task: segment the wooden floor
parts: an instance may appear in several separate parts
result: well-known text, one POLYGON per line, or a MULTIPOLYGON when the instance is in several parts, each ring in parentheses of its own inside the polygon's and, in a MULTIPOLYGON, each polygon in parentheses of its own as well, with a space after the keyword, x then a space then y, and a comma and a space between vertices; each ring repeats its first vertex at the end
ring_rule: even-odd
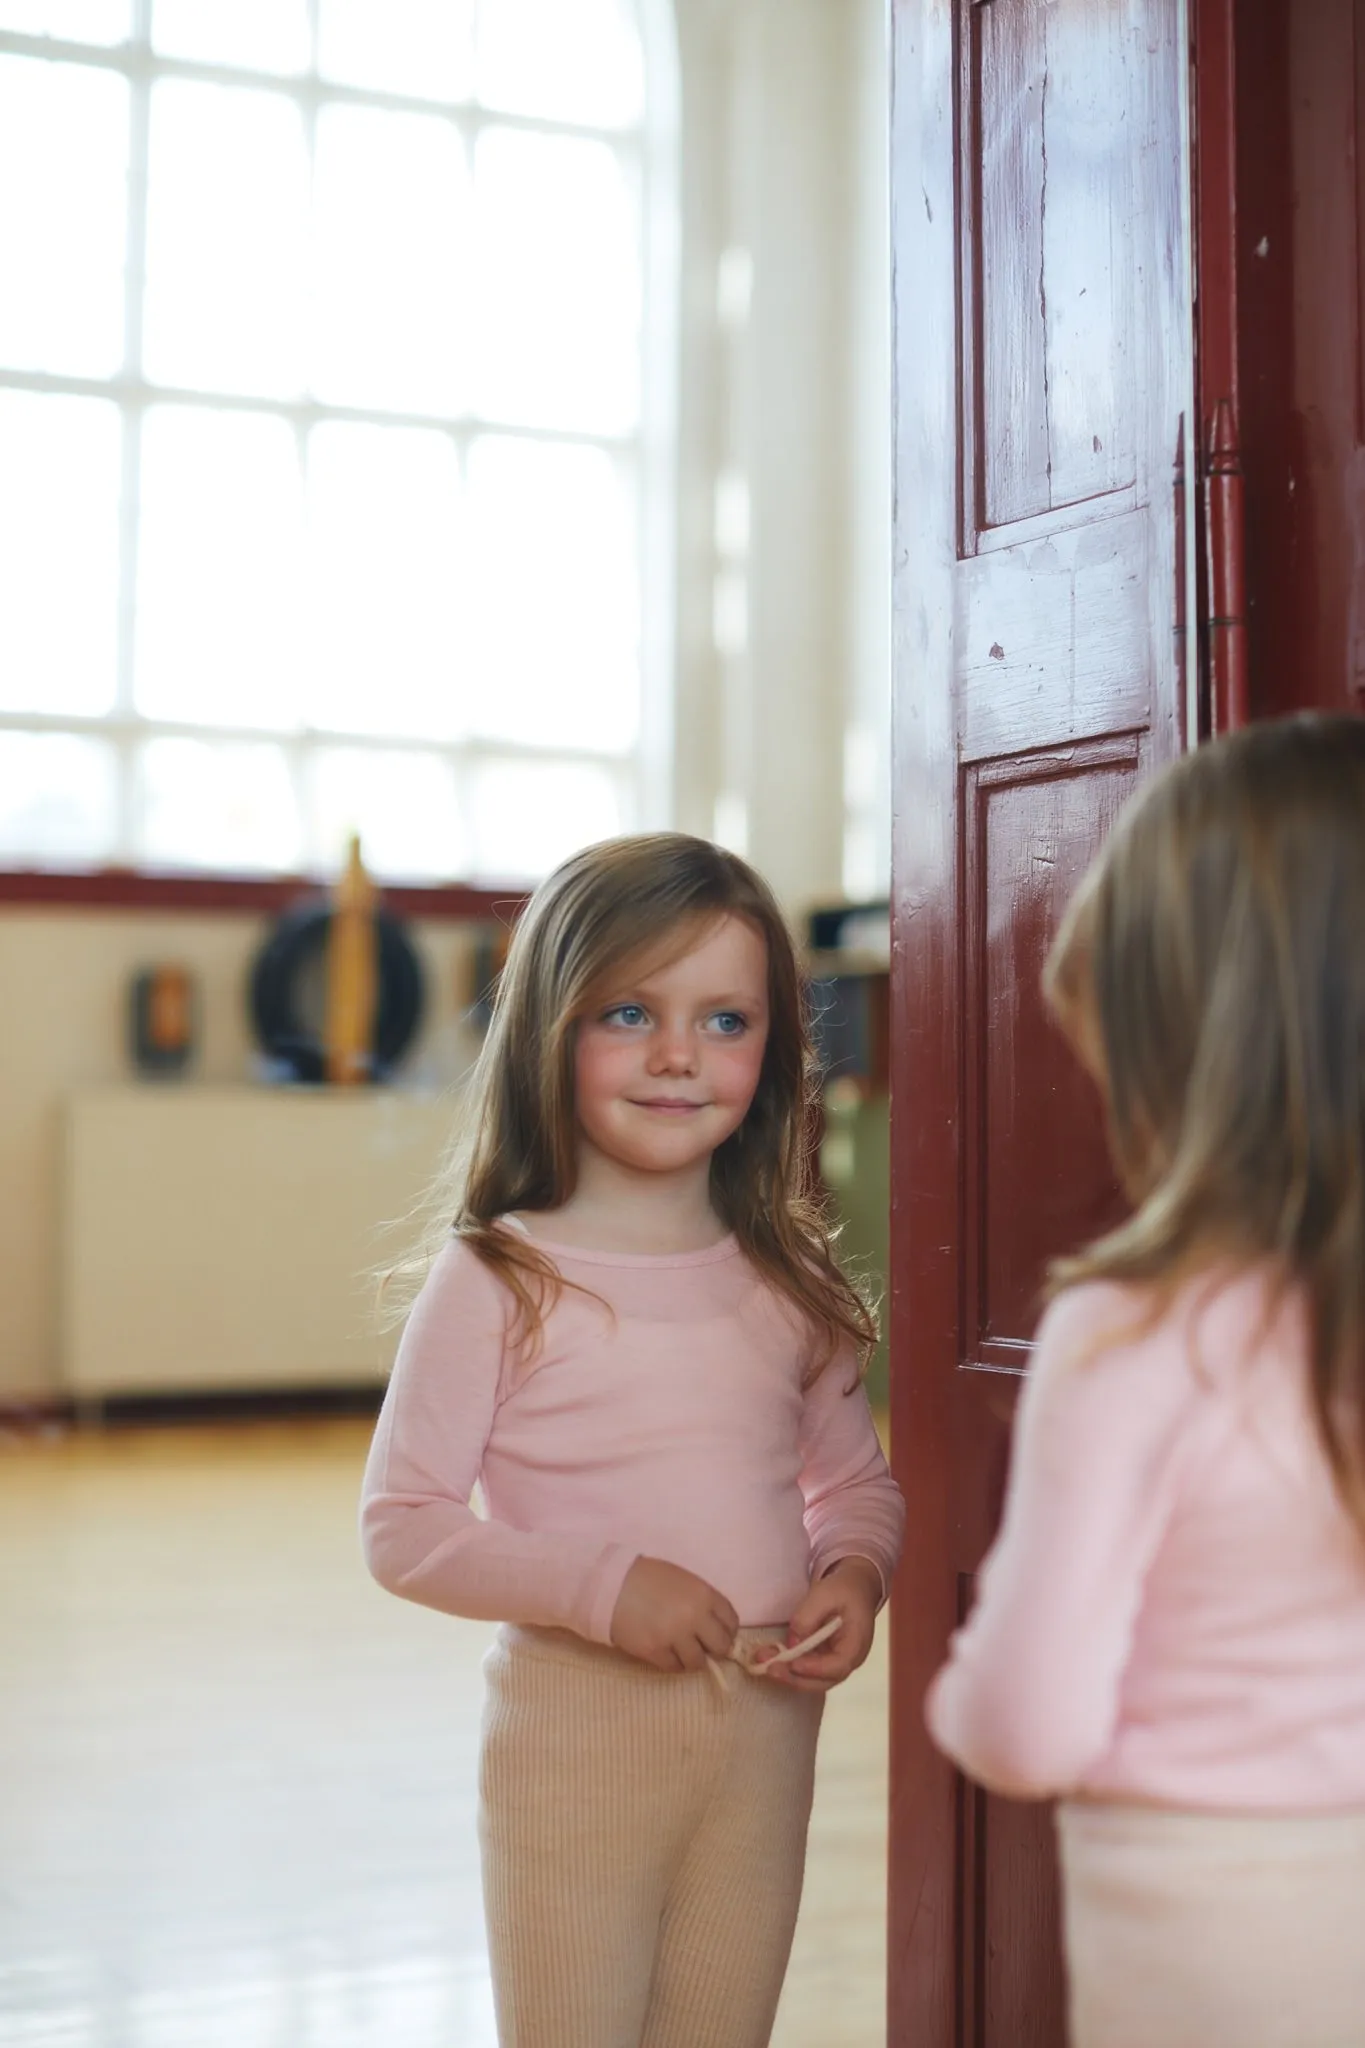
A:
MULTIPOLYGON (((486 1628, 429 1614, 380 1594, 360 1569, 353 1525, 367 1426, 333 1422, 111 1434, 42 1444, 0 1442, 0 2043, 22 2048, 492 2048, 495 2040, 482 1937, 474 1824, 474 1764, 486 1628)), ((884 1637, 870 1665, 830 1699, 804 1909, 775 2048, 882 2048, 883 2026, 886 1665, 884 1637)))

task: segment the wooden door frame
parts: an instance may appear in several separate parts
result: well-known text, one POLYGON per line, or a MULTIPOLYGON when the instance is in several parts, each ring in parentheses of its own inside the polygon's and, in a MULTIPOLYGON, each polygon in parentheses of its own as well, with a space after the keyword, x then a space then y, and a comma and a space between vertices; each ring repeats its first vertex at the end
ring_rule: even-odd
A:
MULTIPOLYGON (((890 0, 893 305, 896 321, 913 322, 915 374, 920 395, 911 420, 898 408, 894 428, 896 531, 893 564, 893 758, 895 765, 892 1008, 891 1424, 895 1465, 910 1504, 910 1525, 892 1609, 892 1700, 888 1942, 888 2042, 891 2048, 969 2048, 977 2029, 957 1997, 961 1873, 973 1856, 954 1773, 931 1745, 921 1711, 922 1696, 959 1618, 943 1560, 950 1552, 952 1507, 947 1463, 931 1454, 949 1431, 951 1387, 941 1372, 917 1372, 915 1326, 957 1326, 961 1300, 958 1131, 953 1110, 961 1098, 961 1032, 946 1014, 913 1039, 894 1019, 924 1019, 950 1003, 945 963, 954 956, 958 905, 913 893, 929 846, 937 872, 955 873, 953 790, 904 780, 929 754, 949 755, 951 715, 945 692, 921 690, 920 679, 951 672, 952 565, 942 548, 957 519, 944 517, 944 491, 957 495, 957 474, 944 475, 940 452, 957 442, 959 281, 941 246, 956 210, 954 15, 959 0, 890 0), (911 560, 924 628, 912 625, 907 582, 911 560), (895 168, 913 162, 921 173, 910 190, 895 168), (905 302, 896 287, 900 275, 914 280, 905 302), (924 393, 937 394, 937 412, 926 416, 924 393)), ((1205 410, 1230 393, 1240 421, 1237 218, 1236 0, 1190 0, 1192 257, 1196 278, 1196 422, 1200 452, 1206 445, 1205 410)))
POLYGON ((957 449, 957 284, 938 243, 952 230, 958 199, 952 146, 957 92, 950 16, 958 0, 890 0, 891 109, 890 118, 893 376, 899 380, 900 329, 912 316, 899 291, 900 275, 913 279, 915 373, 921 394, 912 425, 901 406, 894 409, 893 702, 893 831, 891 1037, 890 1409, 893 1461, 908 1501, 908 1531, 891 1611, 891 1750, 887 1954, 888 2048, 957 2048, 957 1803, 953 1773, 929 1741, 920 1706, 956 1617, 942 1559, 950 1555, 950 1472, 920 1447, 945 1440, 950 1391, 939 1374, 917 1372, 913 1320, 958 1324, 955 1107, 960 1091, 948 1024, 913 1041, 895 1020, 924 1016, 945 987, 954 941, 941 900, 914 901, 904 879, 923 870, 926 841, 940 872, 954 871, 954 807, 951 790, 903 786, 908 763, 949 753, 952 715, 945 690, 917 691, 914 679, 951 673, 952 562, 942 553, 942 535, 956 530, 956 517, 943 517, 942 493, 957 491, 956 462, 945 477, 940 451, 957 449), (912 636, 907 584, 911 562, 918 585, 933 581, 925 640, 912 636), (908 747, 900 733, 931 721, 940 729, 908 747), (924 393, 935 394, 938 410, 922 427, 924 393), (921 166, 912 190, 896 166, 921 166), (931 1260, 913 1249, 933 1244, 944 1252, 931 1260))
POLYGON ((1220 398, 1231 402, 1240 429, 1241 415, 1237 242, 1237 0, 1191 0, 1191 25, 1194 126, 1192 175, 1196 276, 1196 366, 1201 450, 1207 446, 1214 408, 1220 398))

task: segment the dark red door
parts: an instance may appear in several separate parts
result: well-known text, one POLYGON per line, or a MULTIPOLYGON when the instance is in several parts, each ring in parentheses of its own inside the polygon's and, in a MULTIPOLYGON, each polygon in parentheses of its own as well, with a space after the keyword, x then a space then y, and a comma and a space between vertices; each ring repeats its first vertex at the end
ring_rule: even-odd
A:
POLYGON ((1037 975, 1061 906, 1136 778, 1184 743, 1183 625, 1194 554, 1181 509, 1193 383, 1186 191, 1185 40, 1182 0, 893 0, 893 215, 896 340, 895 799, 893 1046, 893 1443, 912 1518, 894 1616, 889 2038, 894 2048, 1059 2048, 1063 2029, 1049 1814, 983 1799, 963 1786, 930 1748, 920 1716, 924 1688, 964 1607, 998 1512, 1010 1417, 1047 1257, 1094 1231, 1114 1202, 1094 1099, 1042 1013, 1037 975))
POLYGON ((1239 386, 1238 427, 1246 485, 1246 532, 1251 708, 1255 716, 1315 705, 1341 710, 1365 708, 1365 0, 1218 0, 1233 17, 1235 120, 1230 152, 1236 175, 1229 234, 1236 291, 1235 348, 1219 379, 1239 386))

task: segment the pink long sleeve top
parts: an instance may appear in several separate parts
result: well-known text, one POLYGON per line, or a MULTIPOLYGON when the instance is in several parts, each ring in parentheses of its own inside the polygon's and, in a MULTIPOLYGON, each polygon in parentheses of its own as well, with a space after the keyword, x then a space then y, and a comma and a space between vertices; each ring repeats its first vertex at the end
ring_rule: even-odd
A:
POLYGON ((729 1598, 744 1625, 785 1625, 815 1576, 849 1554, 869 1558, 888 1584, 899 1552, 904 1509, 848 1358, 836 1357, 807 1391, 801 1383, 809 1345, 797 1317, 729 1239, 704 1251, 672 1256, 618 1255, 545 1246, 570 1286, 548 1313, 540 1353, 528 1364, 508 1340, 511 1295, 471 1249, 453 1240, 441 1253, 406 1325, 363 1484, 362 1536, 369 1569, 389 1591, 459 1616, 566 1627, 593 1641, 608 1642, 616 1600, 633 1560, 647 1554, 695 1571, 729 1598), (478 1482, 487 1516, 470 1506, 478 1482))
POLYGON ((1212 1289, 1208 1280, 1188 1286, 1156 1325, 1144 1331, 1142 1292, 1094 1283, 1063 1294, 1046 1313, 1019 1408, 1004 1521, 980 1579, 978 1601, 927 1698, 928 1723, 938 1743, 972 1776, 998 1792, 1023 1797, 1068 1794, 1173 1807, 1270 1813, 1365 1809, 1365 1543, 1339 1503, 1315 1432, 1307 1395, 1307 1328, 1302 1304, 1291 1297, 1269 1323, 1266 1279, 1251 1272, 1212 1289))

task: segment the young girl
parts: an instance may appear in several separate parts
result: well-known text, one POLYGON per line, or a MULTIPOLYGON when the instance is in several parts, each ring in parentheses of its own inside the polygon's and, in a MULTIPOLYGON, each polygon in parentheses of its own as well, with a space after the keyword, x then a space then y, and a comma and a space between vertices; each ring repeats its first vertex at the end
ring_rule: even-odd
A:
POLYGON ((857 1376, 874 1327, 836 1263, 820 1213, 802 1193, 811 1063, 791 941, 768 889, 741 860, 690 836, 662 835, 612 841, 574 856, 537 891, 516 929, 473 1092, 470 1145, 448 1234, 407 1323, 364 1481, 363 1531, 369 1568, 388 1589, 441 1610, 505 1624, 487 1661, 480 1828, 492 1976, 503 2048, 760 2048, 768 2041, 798 1909, 822 1695, 864 1661, 898 1553, 903 1515, 857 1376), (469 1506, 479 1481, 489 1518, 469 1506))
POLYGON ((1308 716, 1252 729, 1193 753, 1143 791, 1123 817, 1068 913, 1048 967, 1047 990, 1062 1024, 1104 1093, 1114 1158, 1134 1207, 1128 1222, 1059 1268, 1020 1408, 1004 1524, 981 1578, 979 1601, 928 1697, 929 1724, 941 1746, 987 1787, 1017 1797, 1063 1796, 1059 1819, 1074 2048, 1352 2048, 1365 2041, 1365 1189, 1365 723, 1308 716))

